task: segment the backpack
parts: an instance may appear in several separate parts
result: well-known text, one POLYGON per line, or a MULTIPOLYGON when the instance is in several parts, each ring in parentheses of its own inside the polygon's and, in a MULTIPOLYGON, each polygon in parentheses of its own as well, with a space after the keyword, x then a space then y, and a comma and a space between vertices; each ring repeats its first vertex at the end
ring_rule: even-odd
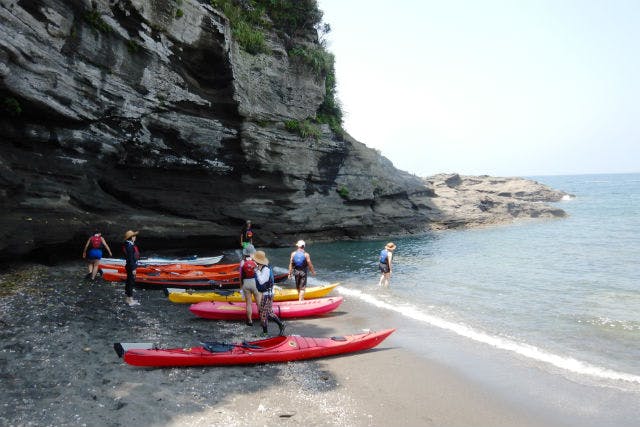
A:
POLYGON ((301 269, 305 267, 306 267, 306 261, 305 252, 301 251, 296 251, 296 252, 293 257, 293 263, 296 268, 301 269))
POLYGON ((273 287, 274 282, 274 278, 273 271, 269 266, 270 274, 268 281, 264 284, 260 284, 256 275, 255 278, 256 287, 258 291, 263 293, 269 290, 273 287))
POLYGON ((258 266, 257 265, 254 260, 248 259, 244 261, 241 270, 241 274, 243 279, 251 278, 255 278, 255 273, 254 269, 258 266))
POLYGON ((102 240, 101 236, 97 235, 93 235, 90 239, 91 247, 97 249, 101 248, 102 244, 102 240))
POLYGON ((387 262, 388 257, 388 253, 386 249, 383 249, 380 254, 380 263, 386 264, 387 262))

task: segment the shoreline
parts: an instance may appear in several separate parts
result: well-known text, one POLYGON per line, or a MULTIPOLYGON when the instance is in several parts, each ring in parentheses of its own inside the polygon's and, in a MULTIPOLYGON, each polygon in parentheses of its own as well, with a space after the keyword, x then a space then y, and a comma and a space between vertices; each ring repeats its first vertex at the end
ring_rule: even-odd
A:
MULTIPOLYGON (((84 263, 69 263, 51 268, 38 265, 25 266, 9 274, 0 274, 2 288, 14 280, 16 293, 2 297, 0 369, 2 388, 0 424, 9 426, 38 425, 128 425, 133 424, 165 426, 244 425, 333 425, 366 426, 389 425, 435 425, 550 426, 581 425, 573 422, 560 423, 535 410, 533 406, 516 404, 447 364, 403 347, 403 325, 386 325, 399 330, 374 349, 350 355, 282 364, 228 367, 149 369, 127 366, 112 349, 113 342, 154 342, 166 347, 195 345, 200 340, 235 341, 258 338, 260 328, 256 323, 252 329, 241 322, 212 321, 195 318, 185 305, 170 303, 161 291, 136 289, 134 293, 143 305, 131 308, 124 304, 123 285, 101 281, 86 282, 84 263)), ((324 317, 288 321, 287 333, 314 336, 328 336, 354 333, 364 328, 378 329, 379 323, 398 322, 398 317, 348 298, 336 312, 324 317)), ((270 325, 270 333, 276 333, 276 325, 270 325)))

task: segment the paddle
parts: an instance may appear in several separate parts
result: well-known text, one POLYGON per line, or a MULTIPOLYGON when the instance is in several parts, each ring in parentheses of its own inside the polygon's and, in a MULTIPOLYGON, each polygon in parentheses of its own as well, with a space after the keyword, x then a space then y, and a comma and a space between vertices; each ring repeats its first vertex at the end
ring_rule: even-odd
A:
POLYGON ((253 349, 263 349, 263 347, 258 346, 245 341, 240 344, 234 343, 228 343, 212 341, 213 342, 201 342, 201 345, 207 350, 213 353, 216 352, 225 352, 229 351, 235 347, 239 347, 253 349))

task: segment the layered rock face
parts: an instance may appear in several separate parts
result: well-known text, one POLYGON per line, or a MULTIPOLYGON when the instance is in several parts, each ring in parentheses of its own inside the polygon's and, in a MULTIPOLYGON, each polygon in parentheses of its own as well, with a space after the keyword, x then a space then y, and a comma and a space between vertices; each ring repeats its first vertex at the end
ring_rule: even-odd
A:
MULTIPOLYGON (((109 241, 120 240, 127 229, 142 230, 145 248, 218 248, 236 246, 244 219, 253 219, 260 245, 289 245, 297 239, 333 239, 420 232, 434 227, 456 225, 436 203, 433 183, 395 169, 387 159, 347 135, 339 138, 324 124, 319 138, 304 138, 285 129, 285 121, 313 118, 325 96, 324 79, 291 60, 276 32, 267 34, 268 54, 250 55, 236 45, 225 15, 207 4, 191 0, 0 0, 0 201, 0 260, 28 257, 46 259, 78 257, 89 233, 100 229, 109 241)), ((317 34, 309 33, 307 42, 317 40, 317 34)))

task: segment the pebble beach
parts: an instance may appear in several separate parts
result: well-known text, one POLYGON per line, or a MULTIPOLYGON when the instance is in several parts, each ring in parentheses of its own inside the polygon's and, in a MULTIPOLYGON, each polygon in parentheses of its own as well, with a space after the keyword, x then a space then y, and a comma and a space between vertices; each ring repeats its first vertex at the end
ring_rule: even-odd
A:
MULTIPOLYGON (((243 322, 227 322, 198 319, 189 312, 188 305, 172 304, 160 290, 136 289, 135 294, 143 305, 136 307, 125 306, 123 285, 98 279, 94 282, 84 280, 85 268, 83 263, 69 263, 52 267, 37 265, 13 266, 0 274, 0 327, 1 425, 10 426, 201 426, 306 425, 310 426, 451 425, 535 426, 547 424, 525 408, 513 407, 447 367, 409 353, 395 334, 372 350, 344 356, 281 364, 248 366, 156 369, 138 368, 124 364, 112 349, 115 342, 152 342, 166 347, 193 346, 204 340, 234 342, 259 338, 260 326, 247 327, 243 322)), ((365 311, 347 299, 337 311, 327 316, 288 321, 287 333, 314 336, 328 336, 355 333, 380 319, 379 313, 365 311)), ((277 334, 275 325, 270 325, 270 333, 277 334)))

